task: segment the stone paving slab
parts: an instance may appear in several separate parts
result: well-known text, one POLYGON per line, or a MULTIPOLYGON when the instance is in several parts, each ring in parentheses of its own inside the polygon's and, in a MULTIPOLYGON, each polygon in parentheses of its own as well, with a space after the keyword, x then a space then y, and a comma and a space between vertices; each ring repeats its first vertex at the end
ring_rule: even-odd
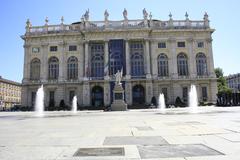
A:
POLYGON ((125 152, 123 147, 100 147, 96 148, 80 148, 75 152, 73 156, 76 157, 80 157, 95 156, 95 157, 98 156, 125 156, 125 152))
POLYGON ((161 137, 159 136, 144 136, 140 137, 128 136, 122 136, 120 137, 106 137, 104 141, 103 145, 146 145, 163 144, 168 144, 168 142, 161 137))
POLYGON ((189 157, 200 156, 217 155, 221 155, 223 154, 206 146, 201 144, 189 144, 187 145, 170 145, 152 146, 138 146, 139 151, 141 158, 160 158, 179 157, 189 157))

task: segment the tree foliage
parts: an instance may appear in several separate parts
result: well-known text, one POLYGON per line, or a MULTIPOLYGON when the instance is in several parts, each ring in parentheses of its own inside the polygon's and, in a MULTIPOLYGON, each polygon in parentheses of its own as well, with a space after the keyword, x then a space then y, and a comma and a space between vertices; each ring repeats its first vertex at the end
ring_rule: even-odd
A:
POLYGON ((232 93, 232 90, 227 86, 227 82, 224 76, 222 75, 224 74, 222 69, 220 68, 216 68, 215 71, 216 77, 218 78, 217 81, 218 93, 232 93))

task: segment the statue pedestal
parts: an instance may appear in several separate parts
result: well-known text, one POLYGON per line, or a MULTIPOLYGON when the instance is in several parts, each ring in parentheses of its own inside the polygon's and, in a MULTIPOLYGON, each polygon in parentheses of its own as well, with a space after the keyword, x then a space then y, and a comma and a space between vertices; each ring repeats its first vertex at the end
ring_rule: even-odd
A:
POLYGON ((111 107, 112 111, 126 111, 127 109, 127 105, 124 100, 124 89, 122 87, 121 83, 117 84, 116 83, 113 91, 113 104, 112 102, 111 107))

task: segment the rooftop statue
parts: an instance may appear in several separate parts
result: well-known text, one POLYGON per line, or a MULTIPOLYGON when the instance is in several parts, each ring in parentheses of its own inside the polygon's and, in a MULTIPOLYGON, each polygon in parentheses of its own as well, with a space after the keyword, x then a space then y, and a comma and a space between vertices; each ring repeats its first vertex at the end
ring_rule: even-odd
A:
POLYGON ((148 14, 145 8, 143 10, 143 18, 146 19, 147 19, 148 15, 148 14))
POLYGON ((89 9, 85 12, 84 17, 87 22, 89 19, 89 9))
POLYGON ((105 21, 108 21, 109 14, 107 10, 106 9, 104 13, 105 21))
POLYGON ((127 17, 127 11, 125 7, 123 13, 124 20, 128 20, 127 17))

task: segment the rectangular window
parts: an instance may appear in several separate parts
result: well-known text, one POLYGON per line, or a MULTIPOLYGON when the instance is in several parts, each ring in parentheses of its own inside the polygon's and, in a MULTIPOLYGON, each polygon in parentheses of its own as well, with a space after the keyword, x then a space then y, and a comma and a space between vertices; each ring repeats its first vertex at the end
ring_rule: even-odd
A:
POLYGON ((158 43, 158 48, 166 48, 166 43, 165 42, 162 42, 158 43))
POLYGON ((69 47, 69 51, 77 51, 77 46, 75 45, 70 45, 69 47))
POLYGON ((208 96, 207 93, 207 87, 202 87, 202 99, 203 101, 207 101, 208 96))
POLYGON ((38 47, 33 47, 32 49, 32 53, 39 53, 40 52, 40 48, 38 47))
POLYGON ((184 102, 187 102, 188 100, 188 88, 187 87, 183 87, 182 89, 183 93, 182 91, 183 98, 182 96, 184 102))
POLYGON ((198 47, 199 48, 204 48, 204 42, 199 42, 197 43, 198 47))
POLYGON ((57 46, 50 46, 50 52, 56 52, 57 50, 57 46))
POLYGON ((180 47, 185 47, 185 42, 177 42, 177 46, 180 47))
POLYGON ((70 91, 69 94, 69 102, 72 102, 73 98, 75 95, 75 91, 70 91))

